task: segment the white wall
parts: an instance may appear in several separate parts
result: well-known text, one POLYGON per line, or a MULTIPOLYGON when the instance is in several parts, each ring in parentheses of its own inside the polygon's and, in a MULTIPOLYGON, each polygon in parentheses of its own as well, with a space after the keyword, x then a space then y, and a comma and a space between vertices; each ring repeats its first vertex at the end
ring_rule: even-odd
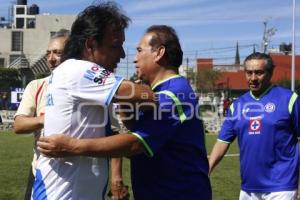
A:
POLYGON ((70 30, 72 24, 76 17, 75 15, 36 15, 36 28, 32 29, 0 29, 0 57, 5 59, 5 65, 8 66, 9 62, 9 54, 19 54, 22 52, 11 52, 11 39, 12 31, 23 31, 23 52, 28 59, 30 63, 34 62, 34 61, 42 56, 46 51, 47 46, 50 39, 50 32, 55 32, 61 29, 66 29, 70 30))

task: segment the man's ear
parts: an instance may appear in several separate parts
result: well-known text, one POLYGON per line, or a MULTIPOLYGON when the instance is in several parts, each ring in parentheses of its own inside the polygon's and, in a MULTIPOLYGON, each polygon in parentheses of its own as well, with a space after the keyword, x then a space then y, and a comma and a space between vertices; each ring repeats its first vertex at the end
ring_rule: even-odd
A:
POLYGON ((89 55, 90 54, 93 52, 93 51, 96 43, 97 42, 93 39, 90 38, 86 40, 85 43, 85 48, 89 55))
POLYGON ((161 46, 157 48, 156 53, 155 61, 157 62, 160 61, 165 54, 166 52, 166 50, 164 46, 161 46))

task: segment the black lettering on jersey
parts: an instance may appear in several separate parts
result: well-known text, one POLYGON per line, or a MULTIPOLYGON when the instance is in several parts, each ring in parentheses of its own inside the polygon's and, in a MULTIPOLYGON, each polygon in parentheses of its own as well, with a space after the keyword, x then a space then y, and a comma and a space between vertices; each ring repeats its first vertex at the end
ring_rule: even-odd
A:
POLYGON ((96 77, 94 77, 93 81, 96 83, 100 84, 104 84, 104 83, 106 79, 110 74, 110 73, 112 73, 107 70, 105 70, 101 71, 96 77))

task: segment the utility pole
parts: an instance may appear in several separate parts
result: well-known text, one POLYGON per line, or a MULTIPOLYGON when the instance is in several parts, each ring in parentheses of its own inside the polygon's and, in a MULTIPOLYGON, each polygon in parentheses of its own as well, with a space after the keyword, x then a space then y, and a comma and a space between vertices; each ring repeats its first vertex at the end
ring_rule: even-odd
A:
POLYGON ((292 12, 293 16, 292 21, 293 19, 292 24, 292 58, 291 75, 291 90, 294 91, 295 89, 295 18, 296 8, 296 4, 295 0, 293 0, 292 12))
POLYGON ((268 29, 267 26, 268 20, 266 20, 263 22, 264 26, 263 37, 262 39, 261 50, 264 54, 265 53, 267 52, 267 48, 271 40, 271 37, 276 34, 274 33, 278 30, 277 29, 273 27, 268 29))
POLYGON ((236 48, 235 62, 236 67, 237 66, 241 65, 240 64, 240 58, 239 49, 239 45, 237 41, 236 48))
POLYGON ((266 33, 267 25, 267 21, 264 21, 263 23, 264 27, 263 36, 262 40, 261 51, 265 53, 266 52, 267 42, 266 33))
POLYGON ((197 66, 198 68, 198 64, 197 60, 198 56, 198 52, 196 49, 195 56, 195 66, 194 70, 195 68, 194 73, 194 78, 193 76, 194 80, 195 89, 198 93, 197 89, 197 85, 198 71, 197 66))
POLYGON ((189 80, 189 72, 188 74, 189 68, 189 59, 187 56, 186 61, 186 76, 189 80))

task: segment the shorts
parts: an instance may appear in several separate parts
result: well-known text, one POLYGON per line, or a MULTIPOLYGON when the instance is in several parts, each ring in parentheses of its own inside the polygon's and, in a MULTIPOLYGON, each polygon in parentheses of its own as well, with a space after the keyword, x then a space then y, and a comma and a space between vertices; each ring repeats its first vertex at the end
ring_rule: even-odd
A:
POLYGON ((297 190, 287 191, 274 192, 260 193, 246 192, 242 190, 240 192, 239 200, 297 200, 297 190))

